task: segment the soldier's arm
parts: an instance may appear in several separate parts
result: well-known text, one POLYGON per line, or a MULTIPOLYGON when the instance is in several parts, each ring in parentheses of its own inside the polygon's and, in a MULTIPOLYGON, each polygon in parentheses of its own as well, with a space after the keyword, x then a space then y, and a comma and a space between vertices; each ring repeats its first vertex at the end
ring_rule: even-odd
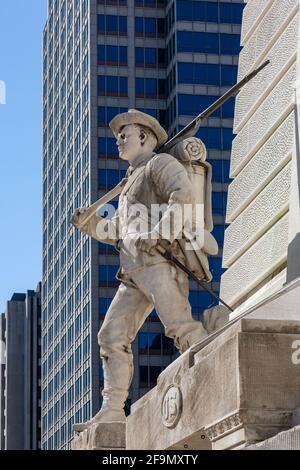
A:
MULTIPOLYGON (((119 219, 118 212, 117 210, 112 218, 104 218, 94 215, 84 226, 80 228, 80 231, 103 243, 110 244, 116 246, 117 242, 119 238, 119 219)), ((71 222, 77 229, 80 224, 80 218, 83 217, 86 209, 77 209, 72 217, 71 222)))
POLYGON ((185 219, 188 214, 186 210, 186 205, 191 205, 193 201, 193 192, 191 183, 186 171, 181 163, 169 154, 159 154, 151 160, 150 167, 150 172, 153 183, 157 192, 161 195, 162 199, 167 205, 166 209, 159 223, 152 229, 158 234, 159 238, 164 238, 172 242, 181 234, 185 219))

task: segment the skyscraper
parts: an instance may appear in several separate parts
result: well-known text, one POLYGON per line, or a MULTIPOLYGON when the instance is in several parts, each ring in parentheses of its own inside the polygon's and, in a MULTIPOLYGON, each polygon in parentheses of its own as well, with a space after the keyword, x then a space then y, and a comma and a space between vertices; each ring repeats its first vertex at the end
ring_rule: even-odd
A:
POLYGON ((4 350, 1 358, 0 369, 0 450, 37 450, 41 448, 41 331, 41 282, 35 291, 28 290, 26 294, 15 293, 7 304, 6 312, 0 316, 0 339, 4 350))
MULTIPOLYGON (((97 340, 97 332, 118 286, 115 276, 119 262, 118 253, 111 247, 89 239, 72 228, 69 222, 74 208, 88 206, 118 182, 126 171, 127 163, 119 160, 114 138, 107 125, 115 115, 130 108, 136 108, 156 117, 172 135, 236 82, 243 0, 228 1, 172 0, 49 0, 48 18, 44 32, 44 104, 43 193, 43 307, 42 330, 43 343, 42 364, 42 445, 44 449, 60 448, 67 449, 73 436, 72 423, 88 419, 99 410, 102 378, 97 340)), ((219 256, 211 260, 215 292, 219 291, 229 161, 232 135, 233 99, 204 123, 199 135, 207 145, 209 159, 214 168, 213 198, 215 235, 220 245, 219 256)), ((130 398, 133 402, 155 384, 157 376, 175 357, 174 347, 164 335, 162 326, 153 311, 134 344, 135 370, 130 398)), ((205 308, 213 303, 213 299, 192 282, 190 298, 194 314, 197 319, 205 308)))

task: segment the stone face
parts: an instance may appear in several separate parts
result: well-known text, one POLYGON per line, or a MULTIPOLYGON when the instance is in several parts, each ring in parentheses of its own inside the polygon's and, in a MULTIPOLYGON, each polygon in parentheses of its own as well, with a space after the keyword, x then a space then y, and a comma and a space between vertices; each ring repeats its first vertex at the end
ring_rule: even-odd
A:
POLYGON ((283 266, 287 258, 288 234, 288 214, 284 216, 265 234, 223 274, 221 288, 221 297, 232 306, 245 296, 273 272, 277 270, 280 266, 283 266))
POLYGON ((177 449, 181 448, 202 449, 202 445, 209 439, 213 449, 236 449, 266 439, 292 427, 294 411, 299 408, 300 398, 300 366, 292 362, 293 342, 300 340, 300 319, 295 310, 295 301, 300 299, 300 280, 292 288, 288 287, 258 308, 253 308, 248 312, 248 316, 230 326, 221 335, 215 335, 192 348, 174 362, 159 376, 157 386, 140 400, 133 405, 131 414, 127 419, 127 449, 177 449), (176 418, 176 424, 171 428, 166 425, 162 408, 171 386, 180 391, 182 398, 182 408, 171 407, 176 418), (286 319, 282 321, 282 313, 285 308, 286 319))
MULTIPOLYGON (((286 26, 286 22, 294 16, 298 8, 298 0, 275 0, 265 12, 265 13, 257 27, 250 36, 240 54, 239 67, 239 80, 243 77, 265 56, 266 56, 272 46, 286 26)), ((247 14, 249 14, 250 10, 255 11, 256 5, 250 2, 248 6, 248 12, 244 12, 244 22, 247 22, 247 14)))
POLYGON ((244 8, 244 14, 243 18, 241 36, 241 41, 243 45, 251 33, 251 32, 259 22, 265 10, 271 6, 274 0, 249 0, 244 8))
POLYGON ((295 117, 293 111, 278 128, 265 144, 256 154, 247 165, 239 174, 230 185, 228 191, 227 214, 226 219, 228 223, 232 222, 274 177, 283 166, 291 159, 294 142, 294 123, 295 117))
POLYGON ((232 148, 230 175, 234 180, 229 187, 227 214, 227 223, 231 224, 225 233, 223 266, 228 269, 223 275, 221 281, 221 295, 232 306, 237 307, 245 302, 249 303, 251 296, 261 299, 263 295, 268 295, 268 286, 279 272, 284 273, 275 287, 280 289, 287 279, 295 279, 300 273, 300 265, 297 261, 299 230, 292 230, 299 218, 299 211, 295 205, 299 205, 299 185, 294 175, 300 174, 294 161, 299 159, 299 150, 295 145, 296 122, 297 116, 295 112, 296 92, 296 80, 298 72, 297 53, 299 22, 299 0, 249 0, 244 10, 243 17, 242 49, 239 60, 239 79, 243 77, 267 59, 271 62, 239 92, 236 102, 234 129, 236 135, 232 148), (290 275, 292 264, 294 274, 290 275))
POLYGON ((291 164, 289 163, 269 184, 256 198, 229 227, 226 231, 225 236, 225 248, 223 254, 223 267, 228 267, 250 247, 253 242, 260 238, 284 213, 288 211, 289 203, 291 176, 291 164))
POLYGON ((300 425, 287 431, 281 433, 271 438, 259 443, 246 447, 245 450, 300 450, 300 425))
POLYGON ((74 437, 72 444, 72 450, 121 450, 125 449, 126 433, 126 427, 125 423, 104 423, 94 424, 89 428, 74 437))
POLYGON ((296 76, 296 66, 294 65, 289 70, 282 79, 248 121, 233 141, 231 160, 231 177, 235 177, 259 149, 273 133, 294 107, 294 92, 296 76))
POLYGON ((263 69, 261 73, 259 74, 244 87, 237 96, 234 123, 234 133, 238 132, 249 118, 253 112, 268 93, 278 82, 292 63, 296 58, 297 41, 298 21, 299 21, 297 14, 278 39, 266 57, 271 61, 269 65, 263 69))

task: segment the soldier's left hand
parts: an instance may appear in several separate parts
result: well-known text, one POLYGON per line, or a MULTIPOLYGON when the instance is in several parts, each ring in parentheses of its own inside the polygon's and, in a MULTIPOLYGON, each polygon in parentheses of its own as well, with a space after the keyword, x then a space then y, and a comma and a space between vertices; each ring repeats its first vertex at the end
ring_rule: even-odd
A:
POLYGON ((158 238, 153 238, 153 235, 150 231, 149 233, 145 233, 139 236, 136 241, 135 246, 139 249, 146 252, 151 255, 154 255, 156 250, 155 249, 156 246, 158 242, 158 238))

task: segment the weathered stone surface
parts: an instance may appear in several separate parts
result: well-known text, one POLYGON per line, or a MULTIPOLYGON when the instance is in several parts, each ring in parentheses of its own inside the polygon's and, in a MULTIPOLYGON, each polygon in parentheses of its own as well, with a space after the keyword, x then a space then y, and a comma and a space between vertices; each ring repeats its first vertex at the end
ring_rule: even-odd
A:
POLYGON ((294 96, 296 73, 296 67, 294 64, 282 79, 252 116, 236 137, 233 142, 231 161, 231 177, 235 177, 250 160, 253 156, 272 134, 281 123, 292 110, 294 106, 294 96))
POLYGON ((243 18, 241 36, 241 41, 244 46, 247 39, 251 33, 254 28, 258 25, 262 18, 267 8, 269 9, 274 0, 249 0, 245 6, 243 14, 243 18))
POLYGON ((266 439, 292 427, 293 413, 300 405, 300 381, 299 366, 292 363, 293 342, 300 339, 300 318, 295 312, 295 298, 300 299, 300 281, 292 289, 288 287, 258 308, 252 308, 249 312, 249 317, 238 321, 221 334, 203 341, 192 348, 174 362, 159 376, 157 386, 140 400, 133 405, 131 414, 127 420, 127 449, 168 449, 187 448, 200 449, 205 435, 210 439, 213 449, 231 449, 238 448, 266 439), (167 427, 164 423, 166 408, 170 417, 176 418, 174 427, 167 427), (182 398, 182 406, 178 407, 176 393, 168 395, 171 386, 180 391, 182 398), (283 321, 283 311, 288 312, 283 321), (291 318, 287 315, 291 312, 291 318))
POLYGON ((254 156, 248 164, 239 174, 230 185, 228 191, 227 214, 226 219, 228 223, 232 222, 245 208, 276 175, 281 168, 290 160, 294 144, 294 127, 295 117, 293 111, 282 124, 274 133, 265 144, 254 156))
POLYGON ((221 296, 229 305, 233 305, 245 296, 249 292, 262 282, 271 273, 283 265, 287 257, 288 235, 288 214, 284 216, 243 255, 222 275, 221 296))
POLYGON ((298 23, 298 14, 291 22, 283 32, 269 52, 267 57, 271 63, 266 67, 252 80, 241 90, 237 97, 234 124, 234 133, 238 133, 243 126, 251 116, 260 103, 278 82, 296 58, 298 23))
POLYGON ((300 450, 300 425, 284 432, 282 432, 275 436, 262 442, 249 446, 248 446, 243 450, 300 450))
MULTIPOLYGON (((276 222, 284 213, 288 211, 291 181, 291 164, 289 163, 269 184, 256 198, 228 228, 225 236, 226 242, 223 253, 223 267, 229 267, 238 258, 276 222)), ((260 264, 260 259, 256 261, 260 264)))
POLYGON ((76 435, 72 443, 72 450, 120 450, 125 449, 126 433, 126 427, 125 423, 104 423, 94 424, 89 428, 81 433, 76 435))
MULTIPOLYGON (((265 14, 257 27, 253 32, 241 52, 239 62, 239 71, 238 75, 240 79, 246 75, 256 64, 266 56, 272 46, 285 27, 287 21, 294 16, 298 8, 298 0, 275 0, 272 4, 269 9, 265 10, 265 14)), ((251 4, 249 4, 249 9, 251 8, 251 4)))

